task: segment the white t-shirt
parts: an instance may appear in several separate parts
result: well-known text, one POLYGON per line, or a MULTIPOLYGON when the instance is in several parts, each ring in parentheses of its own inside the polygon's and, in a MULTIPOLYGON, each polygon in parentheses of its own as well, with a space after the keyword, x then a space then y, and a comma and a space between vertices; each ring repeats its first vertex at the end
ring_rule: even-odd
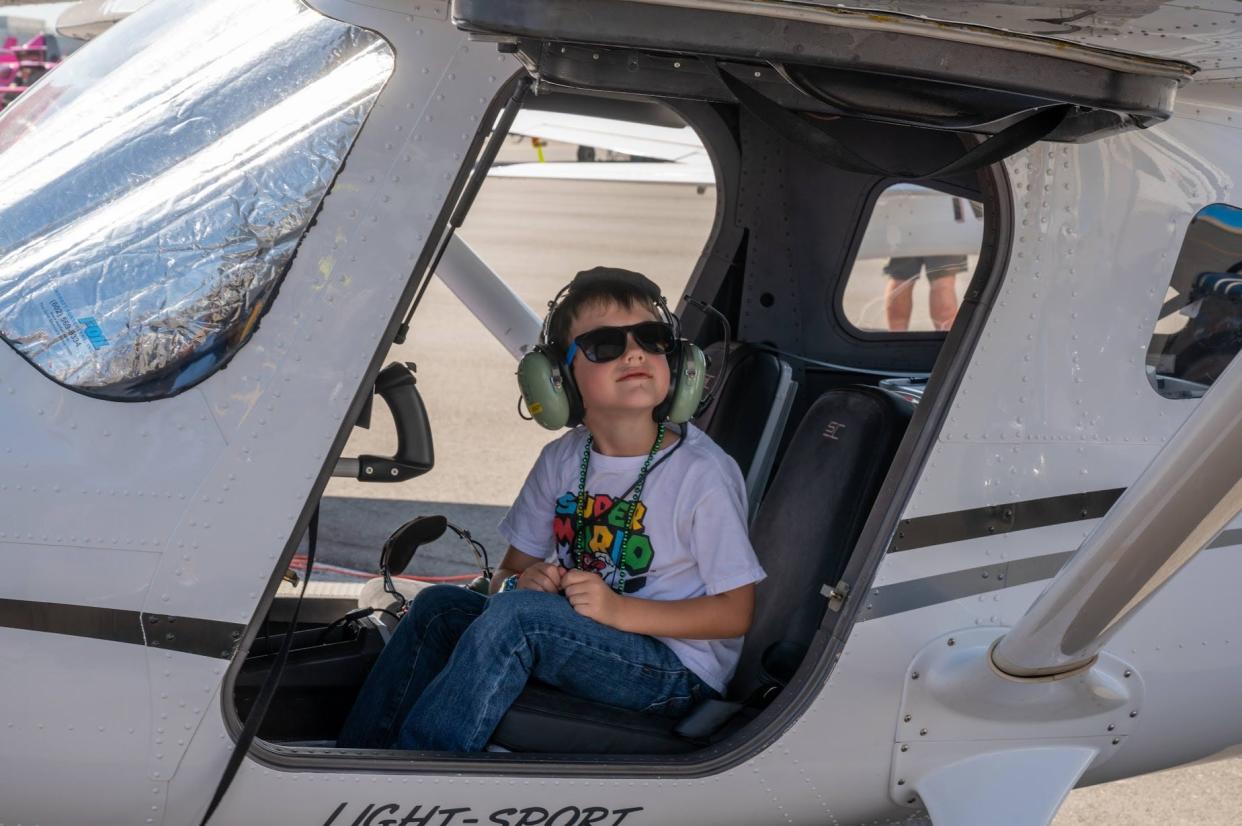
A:
MULTIPOLYGON (((615 457, 592 451, 587 479, 584 530, 589 538, 586 562, 611 585, 623 578, 625 595, 644 599, 677 600, 719 594, 765 578, 748 538, 746 493, 737 463, 697 427, 687 425, 683 445, 664 448, 656 456, 635 511, 635 530, 625 533, 625 511, 615 499, 635 482, 647 456, 615 457), (654 462, 676 448, 676 452, 656 468, 654 462)), ((573 570, 577 519, 575 511, 582 457, 588 432, 579 426, 545 446, 528 476, 518 497, 500 524, 499 532, 515 549, 541 560, 558 559, 561 565, 573 570)), ((744 639, 694 640, 659 637, 689 669, 722 694, 735 669, 744 639)))

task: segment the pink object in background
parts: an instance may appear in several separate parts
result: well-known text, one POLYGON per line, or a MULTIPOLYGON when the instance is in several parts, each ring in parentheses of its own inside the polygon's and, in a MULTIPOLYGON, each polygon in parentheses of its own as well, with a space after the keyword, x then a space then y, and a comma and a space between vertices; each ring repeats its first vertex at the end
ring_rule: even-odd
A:
POLYGON ((54 67, 59 61, 47 62, 47 39, 45 34, 38 34, 20 46, 15 36, 7 36, 0 51, 0 110, 13 101, 19 94, 54 67))
POLYGON ((32 38, 24 44, 19 46, 15 45, 11 47, 13 52, 17 55, 18 59, 24 62, 30 61, 43 62, 46 55, 46 38, 44 34, 39 34, 32 38))

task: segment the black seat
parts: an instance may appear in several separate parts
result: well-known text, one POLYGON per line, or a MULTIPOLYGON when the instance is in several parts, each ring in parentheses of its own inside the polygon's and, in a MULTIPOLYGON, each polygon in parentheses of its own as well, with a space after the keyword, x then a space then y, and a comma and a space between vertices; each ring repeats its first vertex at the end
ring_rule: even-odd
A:
MULTIPOLYGON (((791 672, 803 658, 827 605, 820 587, 838 581, 912 414, 910 403, 894 394, 871 387, 850 387, 831 390, 816 400, 799 425, 753 525, 751 540, 768 576, 757 588, 755 617, 728 693, 730 700, 745 701, 771 681, 763 669, 764 653, 777 652, 783 667, 791 672)), ((516 701, 493 734, 493 742, 514 751, 577 754, 591 753, 664 754, 686 752, 702 746, 703 739, 689 739, 676 733, 678 721, 581 700, 544 685, 533 684, 516 701)))
POLYGON ((828 600, 820 590, 839 581, 914 411, 912 403, 896 394, 870 386, 838 388, 821 395, 802 419, 751 529, 752 542, 768 576, 756 588, 756 611, 729 693, 735 700, 746 700, 772 676, 788 679, 805 654, 825 612, 828 600), (763 658, 777 652, 786 674, 764 675, 763 658))

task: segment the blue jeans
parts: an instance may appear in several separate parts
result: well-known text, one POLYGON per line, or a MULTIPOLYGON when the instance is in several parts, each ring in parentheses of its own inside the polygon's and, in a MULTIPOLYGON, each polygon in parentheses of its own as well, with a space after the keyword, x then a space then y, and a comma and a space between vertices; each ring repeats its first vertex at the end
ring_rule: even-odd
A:
POLYGON ((498 723, 532 677, 577 696, 610 705, 672 717, 684 716, 699 700, 719 695, 681 663, 671 649, 652 637, 623 632, 577 614, 564 596, 526 590, 486 596, 455 586, 437 584, 420 592, 369 674, 337 739, 341 748, 387 748, 470 752, 483 750, 498 723))

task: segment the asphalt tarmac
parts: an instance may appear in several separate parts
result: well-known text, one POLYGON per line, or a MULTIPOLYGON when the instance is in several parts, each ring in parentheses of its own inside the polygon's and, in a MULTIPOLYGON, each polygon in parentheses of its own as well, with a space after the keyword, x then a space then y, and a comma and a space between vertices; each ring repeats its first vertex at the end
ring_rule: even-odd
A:
MULTIPOLYGON (((484 542, 495 564, 505 550, 494 528, 517 493, 540 448, 557 435, 518 418, 514 361, 443 285, 433 282, 416 314, 409 341, 391 351, 389 359, 416 362, 419 387, 429 412, 435 440, 436 467, 424 477, 394 486, 333 479, 323 505, 321 535, 323 562, 374 572, 384 537, 409 518, 440 512, 484 542)), ((462 237, 541 315, 547 300, 579 270, 601 264, 639 270, 657 281, 672 302, 686 282, 710 230, 714 214, 714 192, 699 193, 691 186, 489 179, 462 230, 462 237)), ((1054 826, 1113 824, 1129 826, 1234 826, 1242 822, 1242 760, 1233 757, 1072 792, 1054 826)), ((420 551, 407 573, 431 576, 474 571, 472 558, 460 539, 446 537, 420 551)), ((371 430, 356 430, 343 455, 392 453, 396 444, 386 412, 377 404, 371 430)), ((882 260, 862 264, 847 312, 874 312, 883 289, 882 260)), ((919 278, 914 323, 926 323, 925 279, 919 278)), ((529 160, 530 146, 507 146, 502 159, 529 160)), ((550 160, 566 155, 550 148, 550 160)))

